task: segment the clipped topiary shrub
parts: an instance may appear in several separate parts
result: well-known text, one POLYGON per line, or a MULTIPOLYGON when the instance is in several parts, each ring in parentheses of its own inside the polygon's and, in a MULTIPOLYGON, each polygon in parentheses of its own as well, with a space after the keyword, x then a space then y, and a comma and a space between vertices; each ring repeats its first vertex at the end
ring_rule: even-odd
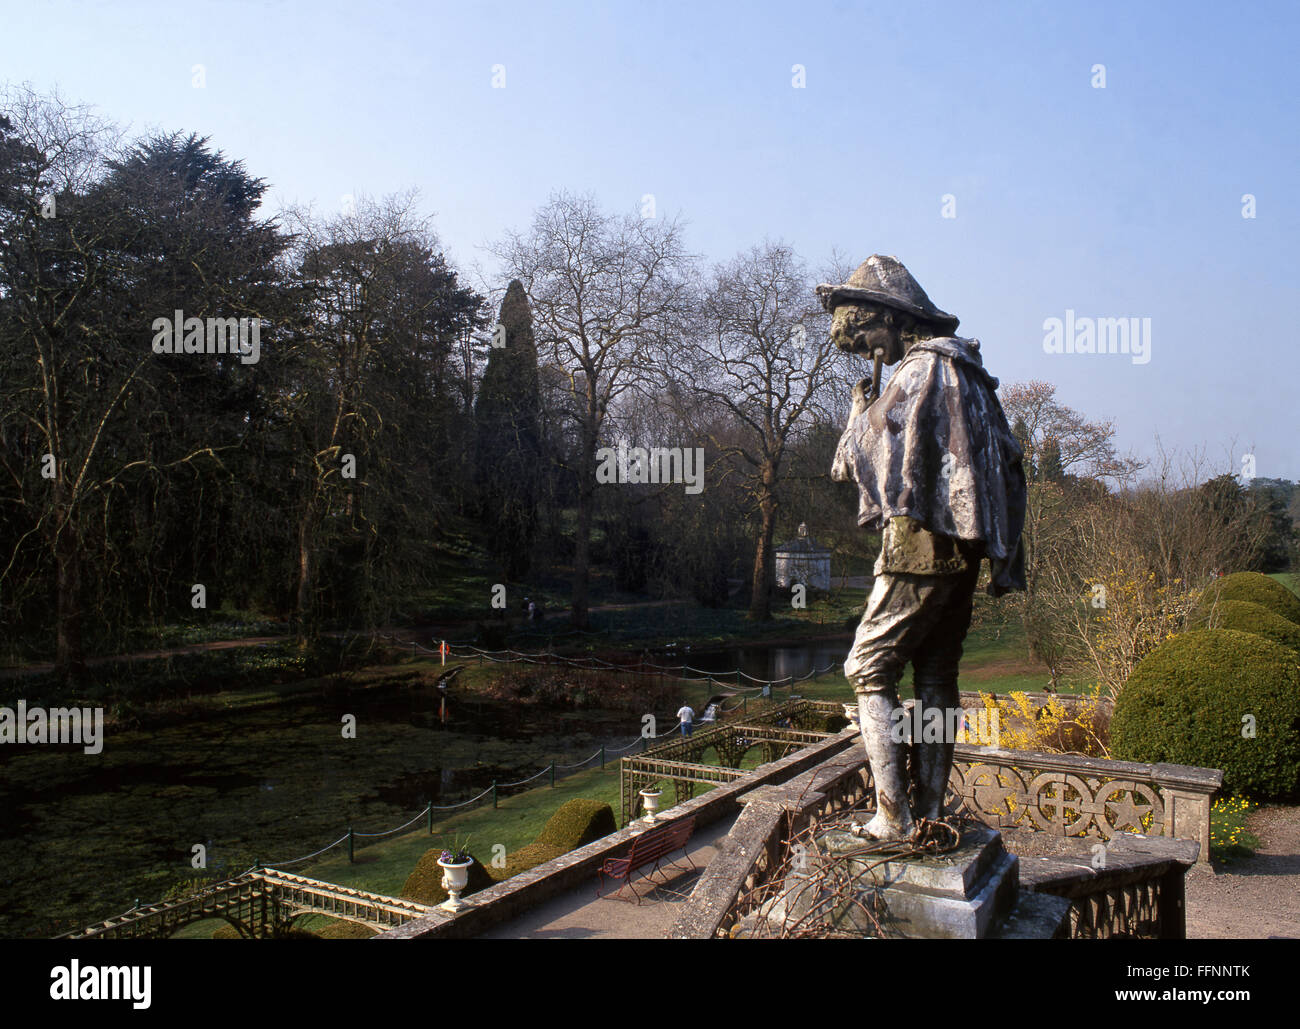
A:
POLYGON ((365 925, 359 923, 342 920, 338 920, 316 931, 318 937, 324 939, 367 939, 377 935, 377 931, 365 925))
POLYGON ((504 867, 500 868, 492 867, 490 871, 496 881, 502 881, 560 856, 569 849, 539 842, 535 842, 524 846, 507 855, 504 867))
POLYGON ((849 724, 849 719, 842 714, 826 714, 821 717, 820 723, 817 728, 821 731, 832 733, 838 733, 849 724))
POLYGON ((1239 572, 1216 580, 1204 590, 1191 617, 1204 619, 1217 604, 1231 600, 1259 604, 1296 624, 1300 624, 1300 598, 1284 586, 1266 575, 1256 572, 1239 572))
POLYGON ((612 833, 617 829, 613 812, 609 804, 594 799, 576 798, 564 803, 549 820, 536 839, 536 843, 561 848, 561 853, 576 849, 612 833))
POLYGON ((500 881, 544 863, 614 832, 617 828, 611 806, 604 802, 586 798, 575 798, 562 805, 548 821, 534 842, 508 854, 504 868, 491 868, 490 872, 496 880, 500 881))
POLYGON ((315 932, 295 927, 290 927, 281 931, 275 935, 275 939, 279 940, 290 939, 321 939, 315 932))
POLYGON ((1174 636, 1142 659, 1119 695, 1110 727, 1112 755, 1123 760, 1172 763, 1223 769, 1225 790, 1261 798, 1287 797, 1300 789, 1300 663, 1292 650, 1262 636, 1230 629, 1201 629, 1174 636))
MULTIPOLYGON (((614 832, 617 828, 611 807, 606 802, 576 797, 562 805, 548 821, 534 842, 507 854, 504 867, 485 867, 475 860, 469 871, 469 884, 461 896, 467 896, 486 887, 544 863, 614 832)), ((436 862, 442 850, 434 849, 425 853, 407 881, 401 896, 429 904, 442 903, 448 897, 441 885, 442 870, 436 862)))
MULTIPOLYGON (((443 848, 435 847, 426 851, 420 859, 404 885, 400 896, 422 903, 434 905, 444 903, 449 896, 442 884, 443 868, 437 864, 443 848)), ((460 896, 465 897, 494 884, 494 880, 485 867, 475 858, 469 869, 467 886, 460 896)))
POLYGON ((1210 610, 1196 610, 1189 618, 1189 628, 1220 628, 1254 633, 1293 649, 1300 657, 1300 626, 1272 610, 1260 604, 1236 600, 1221 600, 1210 610))

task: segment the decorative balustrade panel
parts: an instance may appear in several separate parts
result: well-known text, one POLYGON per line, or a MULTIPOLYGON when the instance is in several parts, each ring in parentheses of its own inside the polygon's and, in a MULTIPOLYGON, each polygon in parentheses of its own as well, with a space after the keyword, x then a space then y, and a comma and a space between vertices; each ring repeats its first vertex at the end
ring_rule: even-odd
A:
MULTIPOLYGON (((785 863, 785 842, 790 836, 788 819, 782 811, 747 808, 737 823, 741 830, 740 836, 750 845, 757 844, 754 850, 754 857, 738 882, 733 882, 730 893, 734 901, 727 907, 713 934, 720 938, 729 938, 732 929, 738 921, 758 906, 765 886, 784 873, 785 863)), ((721 883, 723 890, 727 891, 726 883, 721 883)))
POLYGON ((1117 938, 1161 938, 1164 934, 1160 916, 1162 879, 1155 878, 1075 898, 1070 913, 1070 938, 1100 939, 1117 938))
POLYGON ((973 761, 955 761, 949 788, 949 804, 992 826, 1030 828, 1063 836, 1094 836, 1108 840, 1120 831, 1164 836, 1166 827, 1165 806, 1159 785, 1134 778, 1108 778, 1103 774, 1092 775, 1076 774, 1059 769, 1043 769, 1013 765, 1003 760, 973 761))
POLYGON ((431 906, 271 870, 247 874, 187 898, 147 906, 76 933, 67 934, 65 938, 165 938, 191 922, 214 917, 222 918, 255 935, 265 934, 286 912, 294 914, 311 912, 335 915, 381 928, 419 918, 431 910, 431 906))
MULTIPOLYGON (((754 862, 717 928, 715 936, 728 939, 734 926, 763 903, 766 897, 764 887, 788 870, 787 854, 788 840, 805 828, 813 818, 826 821, 848 810, 869 808, 873 796, 872 781, 869 770, 861 760, 834 759, 826 765, 793 779, 781 789, 790 806, 783 814, 773 813, 759 831, 764 833, 754 862)), ((757 824, 737 822, 732 834, 749 834, 752 840, 757 824)), ((757 809, 746 808, 745 817, 757 809)))

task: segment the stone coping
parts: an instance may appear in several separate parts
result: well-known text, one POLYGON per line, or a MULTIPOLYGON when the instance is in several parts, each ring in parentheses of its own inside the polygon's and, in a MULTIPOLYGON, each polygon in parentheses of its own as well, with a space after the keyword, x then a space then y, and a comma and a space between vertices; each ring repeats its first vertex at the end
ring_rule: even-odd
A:
POLYGON ((1120 832, 1104 843, 1093 838, 1065 837, 1019 829, 1002 829, 1004 845, 1021 858, 1021 883, 1027 889, 1074 897, 1125 884, 1138 878, 1148 878, 1176 868, 1189 869, 1198 862, 1200 847, 1197 841, 1120 832), (1104 861, 1099 860, 1099 847, 1104 855, 1104 861))
POLYGON ((1073 772, 1084 775, 1102 775, 1114 779, 1145 779, 1194 793, 1212 794, 1221 787, 1224 773, 1220 770, 1166 763, 1147 763, 1123 761, 1070 754, 1062 754, 1004 749, 956 743, 953 761, 962 761, 1010 765, 1041 770, 1073 772))

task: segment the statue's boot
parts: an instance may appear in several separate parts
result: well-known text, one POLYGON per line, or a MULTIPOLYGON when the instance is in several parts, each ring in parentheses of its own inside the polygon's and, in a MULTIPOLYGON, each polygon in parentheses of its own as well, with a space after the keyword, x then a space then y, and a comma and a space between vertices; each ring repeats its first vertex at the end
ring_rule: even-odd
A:
POLYGON ((944 815, 943 805, 950 777, 954 747, 953 743, 945 741, 934 743, 916 743, 913 748, 914 817, 936 820, 944 815))
POLYGON ((932 682, 916 681, 915 686, 919 704, 924 704, 922 711, 922 738, 913 741, 913 813, 916 818, 939 819, 944 815, 943 806, 950 778, 955 742, 953 729, 960 716, 960 696, 955 682, 932 682), (940 740, 926 743, 926 719, 931 709, 937 707, 940 711, 940 740), (948 713, 955 709, 953 716, 948 713))
POLYGON ((891 689, 858 694, 861 731, 874 782, 877 813, 861 830, 864 834, 879 840, 904 839, 911 835, 913 824, 907 790, 908 783, 907 764, 909 746, 905 736, 901 741, 894 739, 895 713, 899 708, 896 690, 891 689))

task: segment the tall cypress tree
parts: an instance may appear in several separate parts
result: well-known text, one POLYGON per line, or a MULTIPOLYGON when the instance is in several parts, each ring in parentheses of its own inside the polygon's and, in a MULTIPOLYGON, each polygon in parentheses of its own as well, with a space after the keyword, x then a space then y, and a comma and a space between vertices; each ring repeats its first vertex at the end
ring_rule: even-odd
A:
POLYGON ((511 280, 501 306, 496 337, 504 329, 504 346, 491 349, 475 407, 477 437, 476 470, 484 522, 491 534, 490 545, 509 579, 519 579, 529 570, 537 521, 537 508, 542 457, 537 356, 529 304, 521 281, 511 280))
POLYGON ((1059 441, 1055 437, 1049 436, 1044 442, 1042 450, 1042 457, 1038 471, 1040 478, 1044 481, 1059 484, 1064 482, 1064 475, 1059 441))

